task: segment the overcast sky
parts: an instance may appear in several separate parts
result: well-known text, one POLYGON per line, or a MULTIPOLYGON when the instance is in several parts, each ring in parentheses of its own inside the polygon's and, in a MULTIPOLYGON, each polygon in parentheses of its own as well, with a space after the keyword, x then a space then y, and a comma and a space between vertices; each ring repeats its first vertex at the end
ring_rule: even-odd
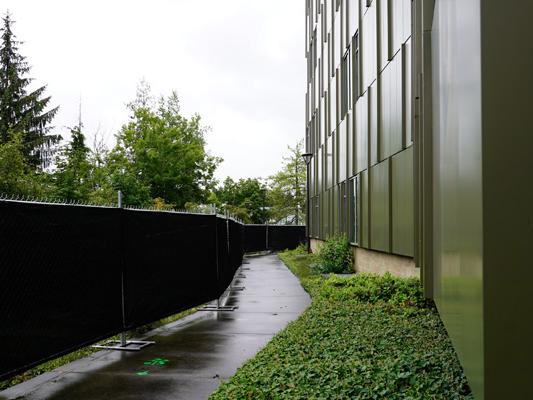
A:
POLYGON ((304 2, 300 0, 106 0, 79 1, 65 0, 1 0, 0 9, 3 15, 8 8, 16 21, 13 29, 19 40, 24 42, 20 50, 32 67, 31 73, 36 85, 47 84, 54 105, 60 105, 60 111, 53 124, 67 137, 66 127, 76 124, 80 97, 82 101, 82 116, 89 142, 98 130, 110 147, 114 144, 114 135, 129 118, 125 104, 134 98, 137 84, 143 78, 150 84, 155 94, 168 94, 175 89, 179 95, 185 116, 198 112, 211 131, 207 136, 208 150, 225 160, 217 172, 217 178, 266 177, 278 171, 288 144, 293 145, 303 137, 305 78, 304 41, 304 2))

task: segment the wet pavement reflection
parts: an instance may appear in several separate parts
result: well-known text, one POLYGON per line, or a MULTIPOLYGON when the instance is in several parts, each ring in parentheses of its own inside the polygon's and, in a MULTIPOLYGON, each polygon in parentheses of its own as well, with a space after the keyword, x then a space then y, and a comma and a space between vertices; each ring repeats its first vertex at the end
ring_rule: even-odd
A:
POLYGON ((230 292, 225 305, 239 306, 234 312, 199 312, 185 319, 158 329, 150 339, 157 343, 138 352, 118 352, 102 351, 0 393, 0 399, 40 399, 97 400, 109 398, 114 400, 145 399, 155 400, 164 399, 205 399, 217 388, 220 383, 233 375, 238 367, 258 352, 275 334, 300 315, 310 305, 310 299, 297 280, 275 255, 246 258, 240 275, 234 282, 233 286, 244 286, 246 290, 230 292))

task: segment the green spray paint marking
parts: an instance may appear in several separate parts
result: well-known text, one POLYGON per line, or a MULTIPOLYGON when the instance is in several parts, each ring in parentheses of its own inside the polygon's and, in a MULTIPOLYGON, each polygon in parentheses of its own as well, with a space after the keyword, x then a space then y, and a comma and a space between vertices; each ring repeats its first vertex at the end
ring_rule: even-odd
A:
POLYGON ((144 365, 161 366, 162 366, 166 365, 169 361, 170 360, 159 358, 154 358, 154 359, 144 362, 144 365))
POLYGON ((149 375, 149 371, 140 371, 139 373, 138 371, 136 375, 141 376, 145 376, 149 375))

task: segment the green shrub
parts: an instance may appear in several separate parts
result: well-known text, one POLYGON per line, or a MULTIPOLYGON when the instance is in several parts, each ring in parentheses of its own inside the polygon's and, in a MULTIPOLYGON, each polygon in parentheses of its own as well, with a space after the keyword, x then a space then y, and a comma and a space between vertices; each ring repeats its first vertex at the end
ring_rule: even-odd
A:
POLYGON ((382 276, 373 274, 361 273, 346 278, 342 277, 330 276, 320 287, 317 294, 325 299, 336 300, 353 300, 372 304, 381 303, 387 303, 395 305, 408 306, 424 306, 425 302, 420 281, 415 278, 404 278, 396 277, 388 273, 382 276))
POLYGON ((336 236, 326 240, 319 249, 317 255, 317 262, 314 268, 317 273, 353 273, 352 264, 352 253, 348 238, 345 236, 336 236))

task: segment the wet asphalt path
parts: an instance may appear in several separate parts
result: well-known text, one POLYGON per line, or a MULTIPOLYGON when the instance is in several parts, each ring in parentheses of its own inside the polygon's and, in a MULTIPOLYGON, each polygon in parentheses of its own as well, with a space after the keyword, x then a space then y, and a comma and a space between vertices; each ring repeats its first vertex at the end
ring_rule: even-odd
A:
POLYGON ((206 399, 222 381, 231 377, 244 362, 255 355, 275 334, 300 315, 310 305, 310 298, 293 275, 275 255, 246 258, 241 271, 242 276, 235 279, 233 286, 244 286, 246 290, 230 292, 226 304, 239 306, 234 312, 199 312, 185 319, 158 329, 149 338, 157 343, 138 352, 102 351, 0 393, 0 399, 60 400, 100 400, 105 399, 122 400, 145 399, 153 400, 206 399))

